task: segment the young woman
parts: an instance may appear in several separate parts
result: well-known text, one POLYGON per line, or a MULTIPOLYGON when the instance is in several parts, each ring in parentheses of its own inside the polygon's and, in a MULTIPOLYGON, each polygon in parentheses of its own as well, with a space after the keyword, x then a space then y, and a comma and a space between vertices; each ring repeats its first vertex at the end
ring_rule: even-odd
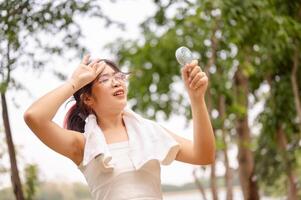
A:
POLYGON ((194 139, 191 141, 177 135, 153 121, 144 118, 137 114, 127 107, 127 89, 126 84, 127 74, 121 72, 113 62, 103 59, 97 59, 89 63, 89 58, 87 54, 73 73, 70 79, 60 86, 37 100, 28 108, 24 115, 26 123, 42 142, 55 151, 67 157, 73 161, 86 178, 92 197, 97 200, 104 199, 115 200, 128 199, 137 199, 158 200, 162 198, 160 175, 160 164, 169 164, 175 159, 182 162, 199 165, 206 165, 214 162, 215 154, 215 140, 204 98, 208 83, 208 78, 198 65, 196 60, 182 68, 182 77, 190 98, 193 120, 194 139), (64 128, 51 121, 61 105, 73 95, 76 102, 66 115, 64 128))

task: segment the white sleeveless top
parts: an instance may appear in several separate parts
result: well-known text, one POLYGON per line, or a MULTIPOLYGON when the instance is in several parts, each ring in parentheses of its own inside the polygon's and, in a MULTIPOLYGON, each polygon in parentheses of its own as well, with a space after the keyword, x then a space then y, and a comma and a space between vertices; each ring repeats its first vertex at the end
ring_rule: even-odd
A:
POLYGON ((93 200, 162 200, 160 173, 160 164, 170 164, 175 158, 180 148, 179 144, 169 135, 168 131, 155 122, 145 119, 128 109, 125 108, 123 118, 127 130, 129 141, 110 144, 106 144, 104 136, 96 121, 95 115, 90 115, 86 122, 85 131, 84 135, 86 139, 83 162, 78 167, 85 177, 89 187, 93 200))
POLYGON ((89 186, 91 193, 93 199, 100 200, 102 199, 113 200, 146 199, 151 200, 161 200, 162 198, 161 186, 160 177, 160 163, 156 160, 152 160, 148 162, 142 167, 138 170, 136 170, 130 157, 130 150, 128 141, 119 143, 109 144, 109 149, 112 155, 112 159, 111 162, 114 166, 114 170, 111 172, 104 172, 99 170, 99 166, 98 161, 92 162, 85 169, 81 169, 85 176, 89 186))

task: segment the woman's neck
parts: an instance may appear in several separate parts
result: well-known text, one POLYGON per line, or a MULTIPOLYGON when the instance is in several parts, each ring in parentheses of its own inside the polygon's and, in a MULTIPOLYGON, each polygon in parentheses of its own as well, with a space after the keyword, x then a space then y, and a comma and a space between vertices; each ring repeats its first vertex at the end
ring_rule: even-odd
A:
POLYGON ((119 127, 123 127, 124 126, 123 119, 123 113, 121 112, 119 113, 113 113, 102 115, 98 115, 98 123, 100 127, 102 130, 115 129, 119 127))

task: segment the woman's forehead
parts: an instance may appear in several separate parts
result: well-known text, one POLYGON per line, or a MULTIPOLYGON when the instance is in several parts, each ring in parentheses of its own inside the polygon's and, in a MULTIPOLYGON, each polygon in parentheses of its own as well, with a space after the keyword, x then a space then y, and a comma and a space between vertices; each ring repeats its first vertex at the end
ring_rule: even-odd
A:
POLYGON ((110 65, 106 64, 105 67, 105 68, 102 72, 101 74, 111 74, 115 72, 110 65))

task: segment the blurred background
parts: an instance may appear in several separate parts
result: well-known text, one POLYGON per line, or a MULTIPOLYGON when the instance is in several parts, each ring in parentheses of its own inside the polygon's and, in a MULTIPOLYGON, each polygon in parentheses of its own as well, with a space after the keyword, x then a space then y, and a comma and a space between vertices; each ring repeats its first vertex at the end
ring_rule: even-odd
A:
MULTIPOLYGON (((114 60, 123 70, 132 72, 132 77, 129 82, 129 104, 135 111, 148 118, 155 120, 183 137, 192 139, 192 127, 189 100, 180 76, 180 67, 175 58, 175 50, 181 46, 186 46, 192 50, 194 58, 198 60, 201 67, 206 73, 210 81, 206 96, 207 105, 215 132, 217 148, 216 162, 209 166, 197 166, 176 162, 162 168, 162 187, 165 200, 218 200, 301 199, 301 46, 301 2, 297 0, 170 0, 53 0, 0 0, 0 83, 1 101, 0 140, 0 200, 22 199, 82 200, 91 199, 87 185, 82 174, 71 161, 47 148, 29 129, 23 121, 23 113, 32 102, 47 92, 63 83, 71 74, 80 61, 84 53, 90 53, 93 58, 100 57, 114 60)), ((61 107, 54 120, 60 125, 64 116, 72 102, 61 107)))

